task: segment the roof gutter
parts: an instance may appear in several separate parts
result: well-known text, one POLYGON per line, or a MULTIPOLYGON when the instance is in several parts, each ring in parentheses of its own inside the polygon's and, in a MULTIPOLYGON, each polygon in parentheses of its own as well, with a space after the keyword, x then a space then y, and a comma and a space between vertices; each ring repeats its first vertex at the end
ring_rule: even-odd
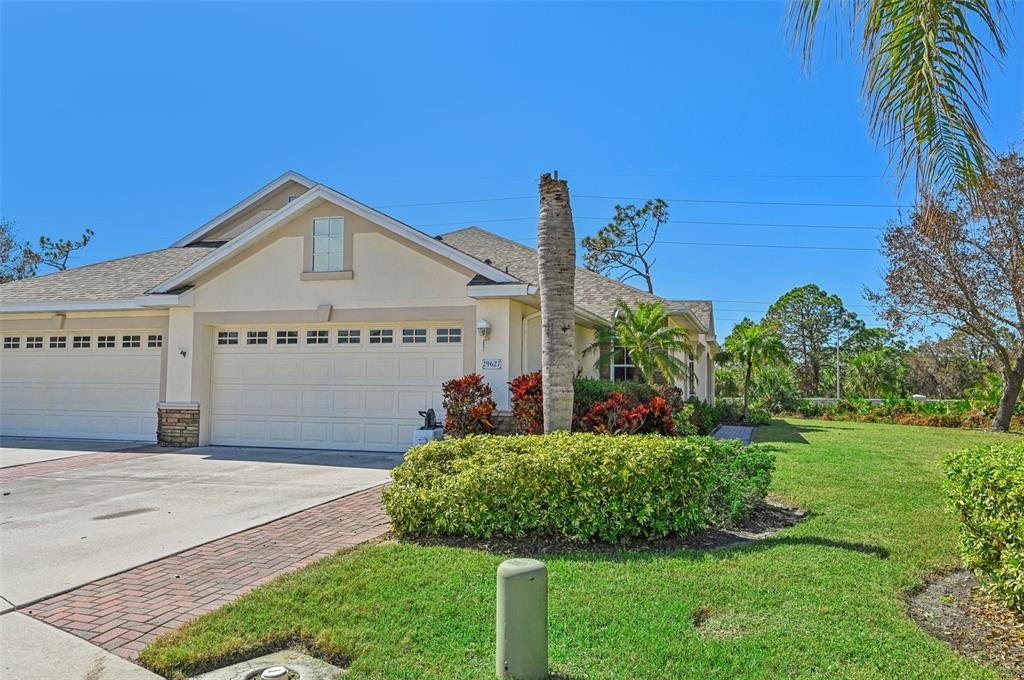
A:
POLYGON ((98 311, 125 311, 155 309, 166 309, 172 307, 192 306, 192 290, 181 294, 142 295, 134 298, 110 300, 93 300, 79 301, 0 304, 0 313, 59 312, 98 311))

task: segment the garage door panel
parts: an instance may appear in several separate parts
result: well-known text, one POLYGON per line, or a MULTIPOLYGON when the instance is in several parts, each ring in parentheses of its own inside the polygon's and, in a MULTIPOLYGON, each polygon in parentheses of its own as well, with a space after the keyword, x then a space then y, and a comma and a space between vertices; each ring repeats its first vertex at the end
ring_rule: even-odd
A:
MULTIPOLYGON (((214 347, 211 436, 214 444, 229 444, 385 450, 405 450, 421 420, 417 412, 433 407, 441 415, 441 383, 463 374, 461 344, 368 345, 368 327, 363 328, 363 344, 332 344, 247 347, 243 345, 214 347)), ((328 335, 334 343, 338 335, 333 329, 328 335)), ((242 338, 247 329, 238 329, 242 338)), ((307 337, 300 329, 299 339, 307 337)))
MULTIPOLYGON (((72 332, 46 332, 26 333, 18 350, 5 349, 0 357, 0 429, 5 435, 24 436, 91 438, 155 441, 156 432, 156 405, 159 400, 161 353, 159 348, 133 348, 124 346, 122 330, 85 332, 90 338, 90 348, 72 348, 72 332), (96 347, 98 334, 115 336, 116 347, 111 348, 96 347), (29 348, 26 336, 43 336, 43 348, 29 348), (52 335, 65 338, 67 346, 62 349, 49 347, 52 335)), ((160 331, 134 331, 131 335, 160 334, 160 331)))

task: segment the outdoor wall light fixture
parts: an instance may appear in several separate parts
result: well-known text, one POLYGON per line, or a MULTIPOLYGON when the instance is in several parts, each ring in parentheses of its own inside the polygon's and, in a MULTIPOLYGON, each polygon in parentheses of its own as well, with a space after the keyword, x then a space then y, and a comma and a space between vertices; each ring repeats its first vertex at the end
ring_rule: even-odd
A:
POLYGON ((477 331, 480 337, 485 340, 487 339, 490 333, 491 329, 491 324, 485 319, 480 319, 476 325, 477 331))
POLYGON ((186 349, 182 348, 179 348, 179 352, 182 357, 184 358, 187 356, 187 352, 186 349))

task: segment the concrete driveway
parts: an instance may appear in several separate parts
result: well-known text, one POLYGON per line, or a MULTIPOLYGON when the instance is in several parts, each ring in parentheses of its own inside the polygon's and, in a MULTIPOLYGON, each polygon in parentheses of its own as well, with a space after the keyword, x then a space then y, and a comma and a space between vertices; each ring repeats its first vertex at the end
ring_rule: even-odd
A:
MULTIPOLYGON (((168 452, 149 445, 128 443, 0 439, 0 598, 0 611, 20 608, 47 597, 130 568, 387 481, 390 469, 401 461, 401 454, 209 447, 168 452)), ((0 628, 0 648, 11 649, 13 630, 24 636, 36 628, 7 618, 23 616, 10 612, 0 628)), ((10 658, 4 653, 4 678, 10 658)), ((49 647, 37 635, 36 646, 49 647)))

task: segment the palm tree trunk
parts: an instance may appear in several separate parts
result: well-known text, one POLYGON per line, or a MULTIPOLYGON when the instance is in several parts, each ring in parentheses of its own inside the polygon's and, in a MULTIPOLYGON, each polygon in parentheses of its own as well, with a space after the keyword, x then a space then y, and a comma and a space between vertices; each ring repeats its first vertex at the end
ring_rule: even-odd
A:
POLYGON ((538 230, 538 279, 541 296, 543 412, 545 432, 571 429, 573 406, 573 381, 575 365, 575 347, 574 284, 576 260, 576 244, 567 183, 546 173, 540 177, 540 210, 538 230))
POLYGON ((752 379, 752 359, 748 359, 744 378, 743 403, 743 411, 742 418, 744 422, 748 419, 749 405, 749 390, 752 379))

